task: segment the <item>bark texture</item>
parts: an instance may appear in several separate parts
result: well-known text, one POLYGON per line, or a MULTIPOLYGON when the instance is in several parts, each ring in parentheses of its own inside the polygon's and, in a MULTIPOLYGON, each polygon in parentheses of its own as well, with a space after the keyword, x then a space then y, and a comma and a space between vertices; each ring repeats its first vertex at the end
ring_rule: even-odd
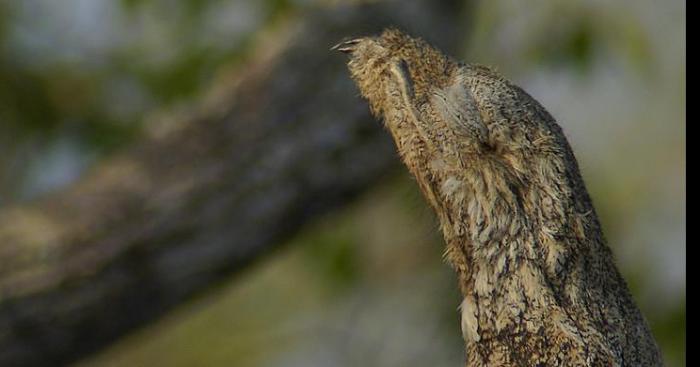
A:
POLYGON ((393 24, 424 34, 453 50, 457 39, 458 10, 453 2, 420 1, 407 3, 392 1, 369 5, 355 5, 313 10, 292 24, 270 32, 253 57, 228 80, 219 81, 224 88, 191 112, 165 118, 166 123, 150 130, 139 143, 94 168, 88 176, 70 188, 32 204, 0 210, 0 366, 53 366, 65 364, 100 348, 126 332, 153 319, 184 300, 243 267, 297 231, 307 221, 352 199, 394 166, 395 159, 390 139, 371 118, 365 105, 358 100, 338 57, 328 48, 345 35, 372 32, 393 24))
POLYGON ((456 270, 464 298, 461 307, 462 326, 466 347, 467 366, 658 366, 662 364, 661 355, 652 335, 615 265, 573 154, 561 129, 541 105, 521 89, 487 67, 458 63, 421 40, 412 38, 396 30, 388 30, 380 36, 355 39, 339 45, 336 49, 350 54, 349 69, 361 92, 391 133, 404 163, 415 177, 424 195, 439 217, 447 246, 445 256, 456 270))

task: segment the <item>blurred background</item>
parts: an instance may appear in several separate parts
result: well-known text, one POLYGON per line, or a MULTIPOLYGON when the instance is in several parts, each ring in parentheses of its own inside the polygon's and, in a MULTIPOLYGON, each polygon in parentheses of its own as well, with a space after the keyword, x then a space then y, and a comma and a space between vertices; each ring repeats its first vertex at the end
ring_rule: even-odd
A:
MULTIPOLYGON (((669 366, 685 366, 686 237, 685 186, 686 13, 684 1, 621 0, 609 1, 501 0, 471 2, 460 16, 459 59, 493 65, 540 101, 562 126, 574 150, 618 264, 660 344, 669 366)), ((441 259, 443 246, 437 225, 408 174, 396 169, 351 204, 314 220, 288 243, 221 284, 76 364, 80 366, 458 366, 463 359, 457 307, 460 301, 452 271, 441 259)), ((340 6, 350 1, 292 0, 63 0, 0 1, 0 208, 25 205, 71 185, 107 157, 136 141, 158 112, 175 111, 200 97, 215 81, 218 70, 243 63, 260 33, 303 17, 310 8, 340 6)))

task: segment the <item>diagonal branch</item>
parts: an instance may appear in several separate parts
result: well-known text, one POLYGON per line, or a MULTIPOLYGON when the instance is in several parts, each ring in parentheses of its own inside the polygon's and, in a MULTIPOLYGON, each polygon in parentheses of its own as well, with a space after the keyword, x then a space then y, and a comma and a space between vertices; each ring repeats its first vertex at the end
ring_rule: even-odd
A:
POLYGON ((399 1, 313 10, 293 25, 271 32, 250 61, 229 80, 221 81, 224 91, 203 102, 195 112, 166 118, 162 129, 154 129, 133 146, 100 164, 76 185, 33 204, 0 210, 0 365, 63 365, 102 347, 132 329, 149 322, 177 304, 245 266, 299 230, 308 220, 350 201, 397 163, 390 139, 373 120, 345 74, 343 61, 328 48, 345 36, 374 33, 391 24, 422 34, 449 50, 456 46, 456 4, 425 1, 405 3, 399 1))

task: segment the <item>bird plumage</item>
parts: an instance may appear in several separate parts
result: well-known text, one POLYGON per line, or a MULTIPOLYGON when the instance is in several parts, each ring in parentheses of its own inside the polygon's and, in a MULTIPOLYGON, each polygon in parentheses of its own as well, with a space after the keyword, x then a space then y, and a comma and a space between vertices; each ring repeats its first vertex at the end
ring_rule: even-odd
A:
POLYGON ((372 112, 383 121, 394 140, 399 154, 439 219, 446 244, 445 257, 458 274, 459 285, 464 297, 460 310, 468 366, 656 366, 662 363, 660 352, 643 317, 634 302, 614 262, 570 147, 561 129, 547 111, 527 93, 488 67, 459 63, 425 42, 391 28, 377 37, 358 38, 339 44, 336 49, 349 54, 348 68, 363 97, 368 101, 372 112))

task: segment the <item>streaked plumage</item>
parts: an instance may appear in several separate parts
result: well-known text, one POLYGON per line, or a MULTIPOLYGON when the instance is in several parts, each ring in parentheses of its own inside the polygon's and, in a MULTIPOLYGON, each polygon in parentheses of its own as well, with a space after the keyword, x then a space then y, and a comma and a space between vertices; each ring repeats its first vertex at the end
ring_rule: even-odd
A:
POLYGON ((460 307, 468 366, 659 366, 662 361, 657 345, 615 265, 572 152, 561 129, 547 111, 524 91, 488 67, 458 63, 423 41, 391 29, 376 37, 360 38, 338 44, 335 49, 349 54, 350 74, 375 115, 381 118, 395 141, 399 155, 415 178, 424 195, 437 214, 446 243, 445 257, 457 272, 464 299, 460 307))

